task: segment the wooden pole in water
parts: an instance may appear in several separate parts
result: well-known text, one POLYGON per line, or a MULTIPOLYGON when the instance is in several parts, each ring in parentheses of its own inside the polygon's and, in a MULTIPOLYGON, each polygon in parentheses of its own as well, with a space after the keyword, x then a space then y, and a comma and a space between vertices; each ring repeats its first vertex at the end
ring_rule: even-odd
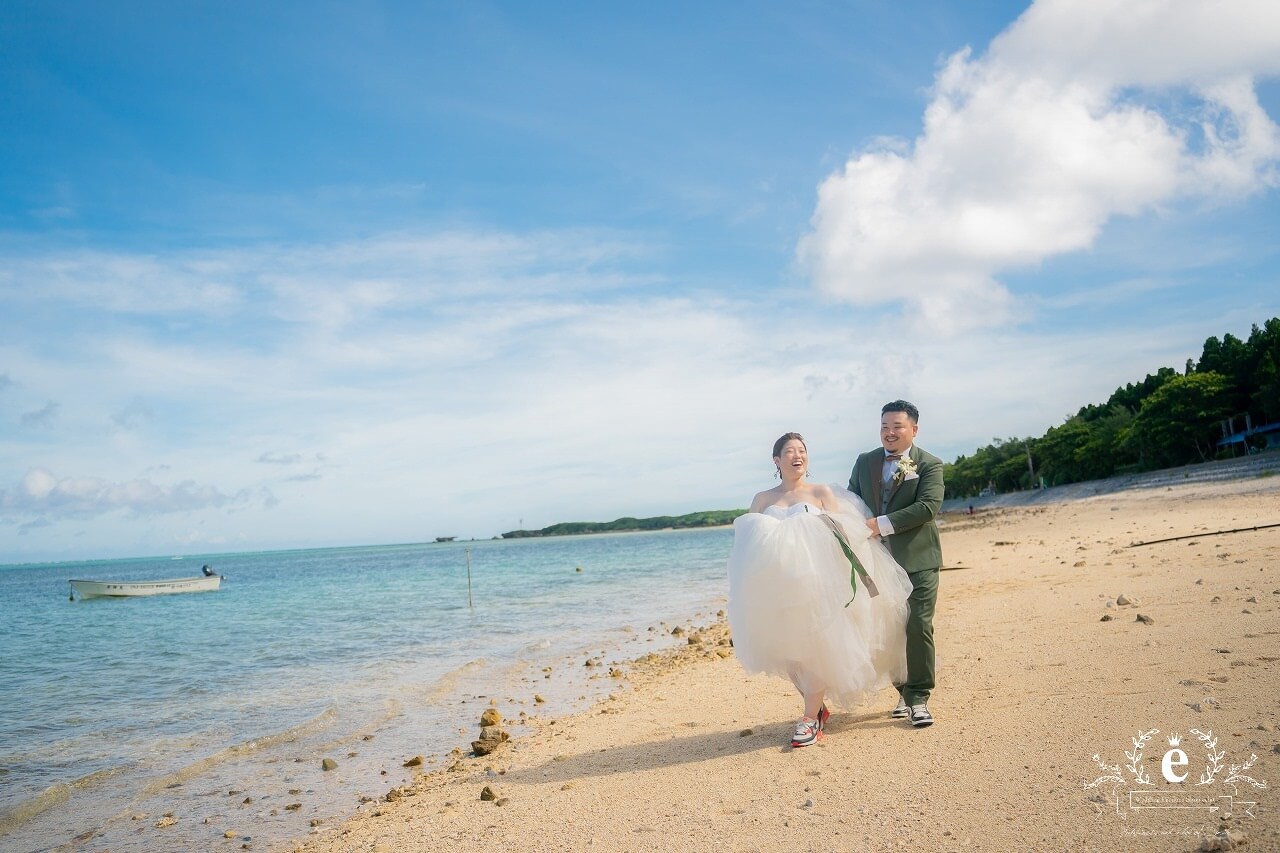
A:
POLYGON ((468 586, 468 602, 469 608, 473 609, 471 582, 471 567, 470 548, 468 547, 464 549, 466 559, 468 586))

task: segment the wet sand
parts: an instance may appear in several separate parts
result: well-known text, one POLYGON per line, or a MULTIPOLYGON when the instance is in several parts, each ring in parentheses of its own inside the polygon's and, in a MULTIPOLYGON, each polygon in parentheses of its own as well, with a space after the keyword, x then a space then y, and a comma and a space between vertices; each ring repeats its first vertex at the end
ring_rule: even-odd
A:
MULTIPOLYGON (((1067 502, 944 516, 944 571, 936 619, 939 683, 930 704, 938 724, 918 731, 887 716, 893 692, 857 709, 836 709, 820 745, 793 751, 787 744, 801 705, 788 682, 744 674, 732 655, 724 622, 683 627, 696 641, 672 651, 614 665, 618 690, 586 712, 558 719, 539 719, 488 756, 450 756, 407 786, 364 805, 353 819, 279 848, 308 851, 643 851, 1080 850, 1195 850, 1218 832, 1243 833, 1249 851, 1280 849, 1280 527, 1130 547, 1134 542, 1280 523, 1280 476, 1129 491, 1067 502), (1171 753, 1169 770, 1179 783, 1164 778, 1161 761, 1171 753)), ((475 718, 458 721, 479 737, 479 707, 475 718)))

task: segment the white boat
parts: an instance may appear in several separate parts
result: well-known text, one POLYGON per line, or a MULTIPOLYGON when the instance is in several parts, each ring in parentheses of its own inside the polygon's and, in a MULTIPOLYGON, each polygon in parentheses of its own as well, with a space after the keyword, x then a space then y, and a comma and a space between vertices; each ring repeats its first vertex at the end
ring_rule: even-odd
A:
POLYGON ((222 578, 218 575, 150 581, 117 581, 69 580, 73 598, 77 595, 81 598, 143 596, 192 592, 213 591, 219 589, 222 578))

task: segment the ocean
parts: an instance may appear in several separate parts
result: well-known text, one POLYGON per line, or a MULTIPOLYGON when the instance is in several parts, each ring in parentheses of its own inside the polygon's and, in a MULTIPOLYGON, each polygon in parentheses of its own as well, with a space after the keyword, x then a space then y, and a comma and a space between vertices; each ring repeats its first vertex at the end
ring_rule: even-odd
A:
POLYGON ((671 645, 670 626, 711 621, 726 599, 725 564, 734 534, 729 528, 30 565, 0 566, 0 850, 196 850, 228 844, 227 831, 259 850, 343 820, 363 797, 376 797, 412 778, 405 760, 426 755, 428 769, 477 737, 480 712, 494 701, 517 737, 521 712, 541 718, 578 710, 618 686, 607 667, 671 645), (68 578, 139 580, 196 576, 206 562, 225 577, 219 591, 138 598, 69 600, 68 578), (599 657, 604 667, 584 667, 587 656, 599 657), (338 762, 335 770, 321 770, 323 757, 338 762))

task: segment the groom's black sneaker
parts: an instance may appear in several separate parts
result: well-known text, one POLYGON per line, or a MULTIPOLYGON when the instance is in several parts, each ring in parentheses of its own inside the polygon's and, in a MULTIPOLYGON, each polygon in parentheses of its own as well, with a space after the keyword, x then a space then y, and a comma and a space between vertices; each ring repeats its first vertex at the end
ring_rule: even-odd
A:
POLYGON ((934 720, 926 704, 922 704, 912 705, 910 709, 910 719, 912 727, 926 727, 932 725, 934 720))
POLYGON ((900 719, 907 719, 910 715, 910 708, 900 696, 897 704, 890 713, 891 718, 900 719))

